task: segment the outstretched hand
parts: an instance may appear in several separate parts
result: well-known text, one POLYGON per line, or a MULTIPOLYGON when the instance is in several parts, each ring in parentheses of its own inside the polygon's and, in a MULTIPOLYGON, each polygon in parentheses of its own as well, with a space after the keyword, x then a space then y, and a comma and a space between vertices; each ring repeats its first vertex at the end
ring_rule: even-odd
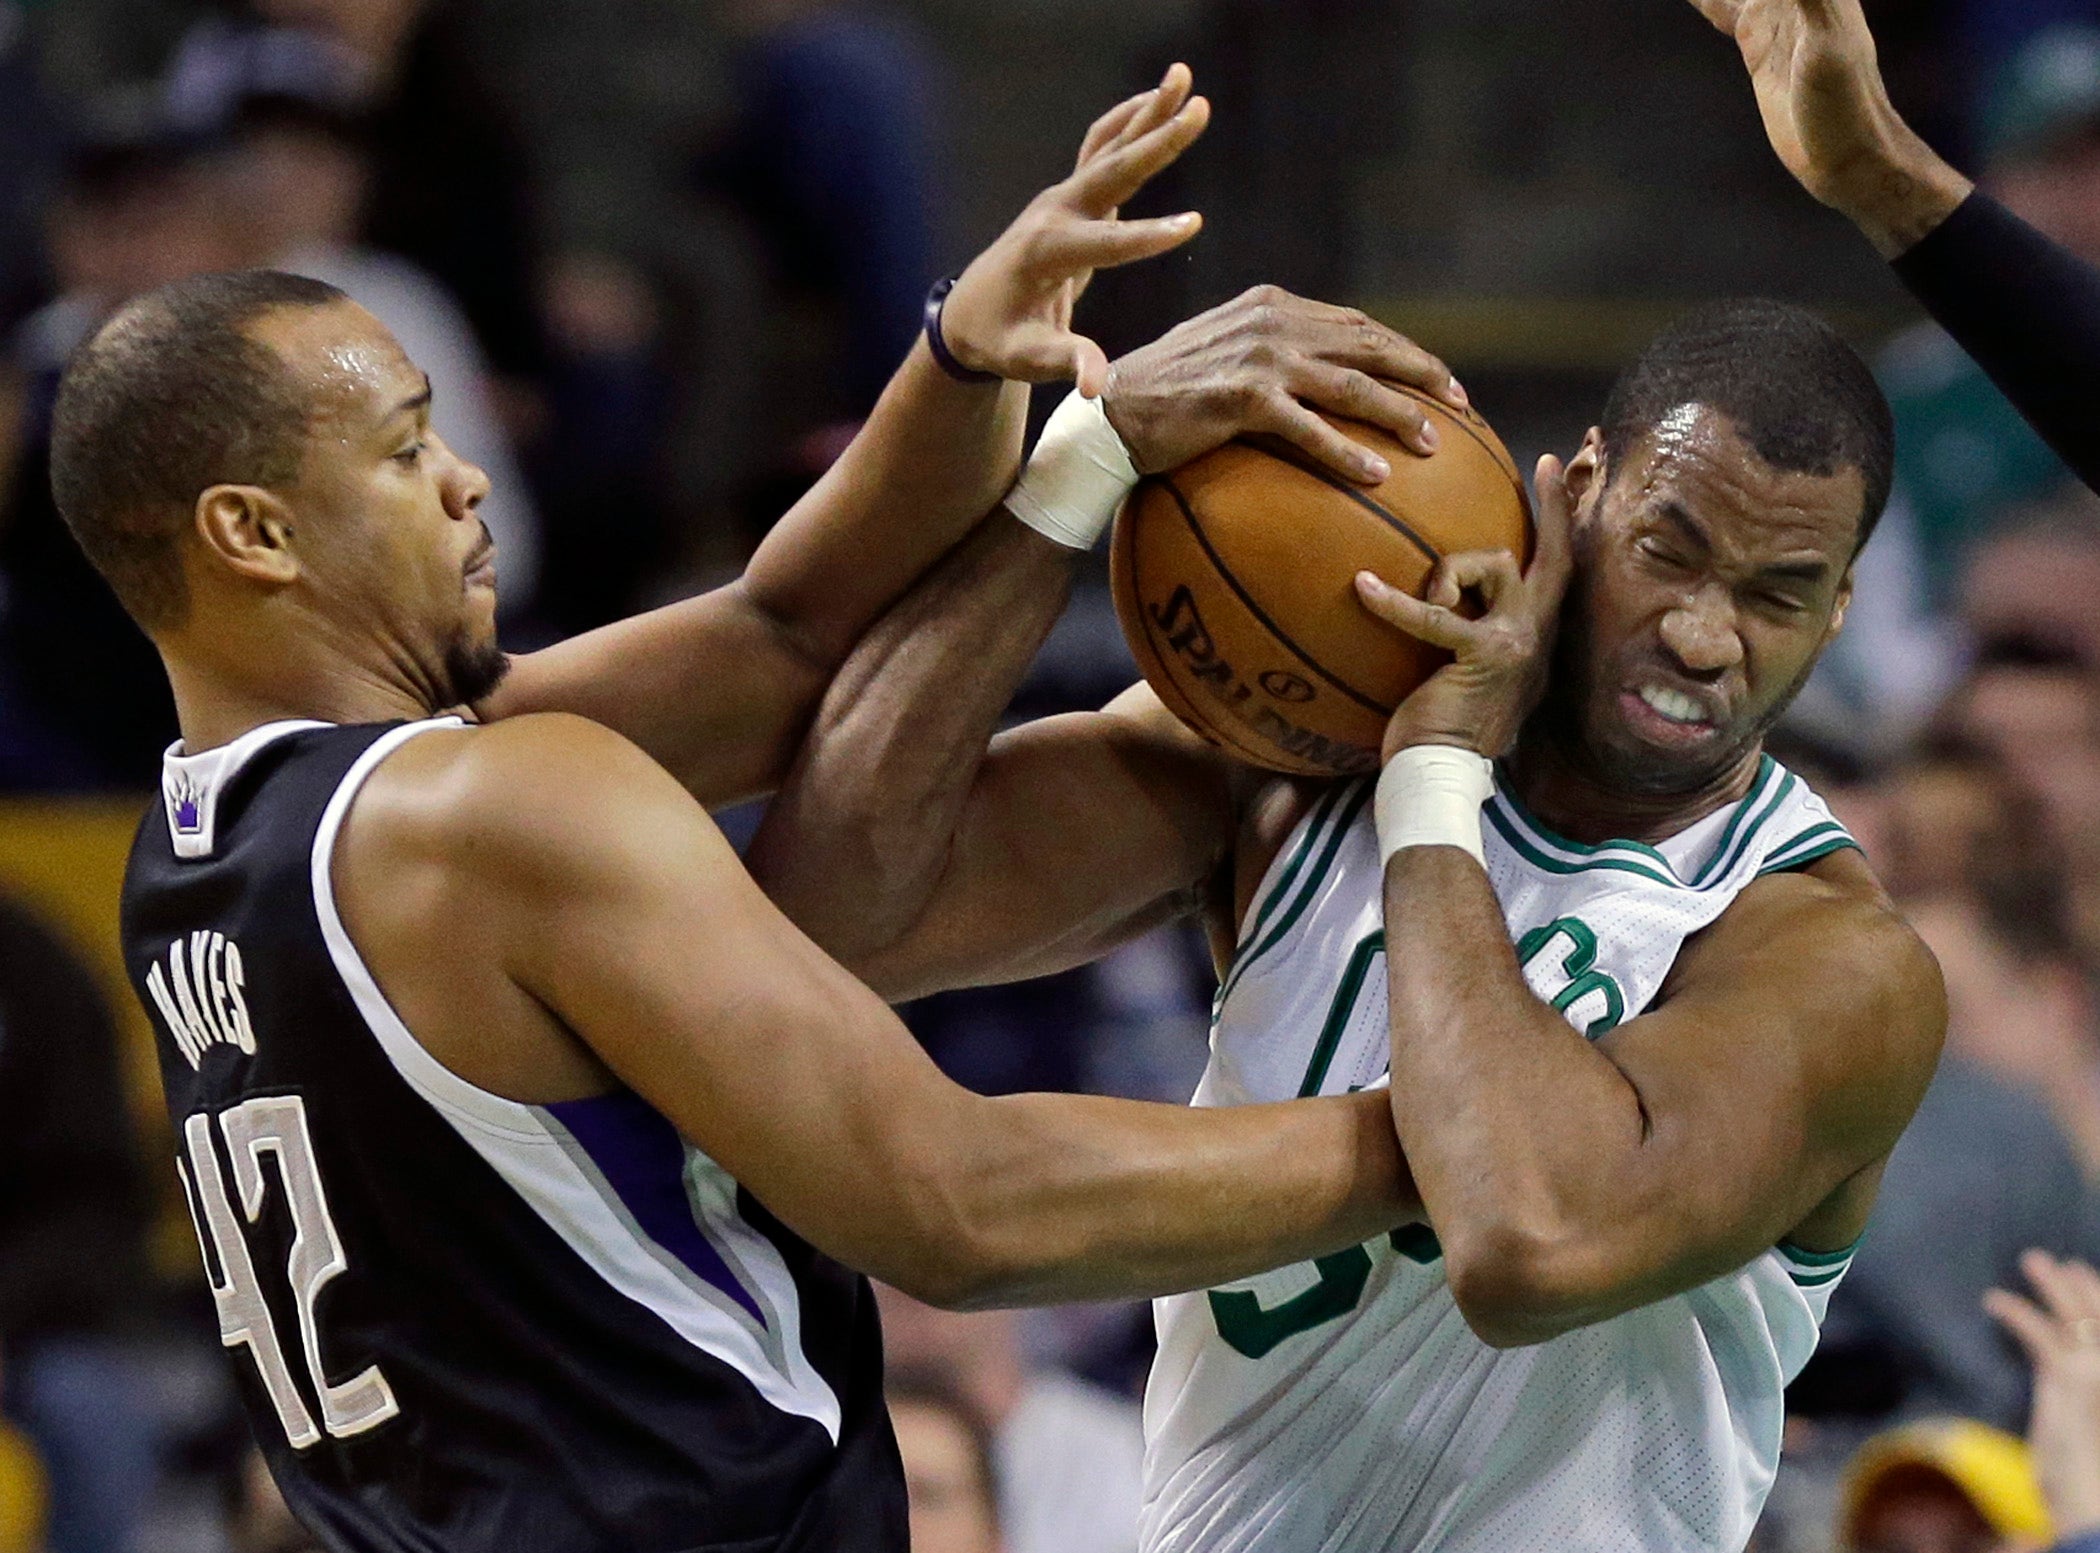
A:
POLYGON ((2020 1259, 2034 1297, 1997 1289, 1985 1296, 1985 1309, 2014 1335, 2034 1366, 2030 1447, 2057 1535, 2065 1540, 2100 1528, 2100 1273, 2082 1261, 2058 1259, 2035 1249, 2020 1259))
POLYGON ((1072 329, 1074 306, 1097 269, 1115 267, 1170 251, 1196 236, 1202 220, 1195 212, 1136 221, 1118 219, 1119 208, 1200 138, 1209 121, 1208 100, 1194 96, 1188 67, 1176 63, 1155 89, 1131 98, 1095 122, 1085 139, 1073 174, 1036 197, 1009 228, 965 270, 944 305, 943 338, 961 364, 1011 380, 1045 383, 1076 378, 1081 393, 1097 398, 1107 386, 1110 363, 1099 344, 1072 329))
POLYGON ((1572 507, 1560 459, 1542 456, 1536 469, 1536 546, 1529 568, 1522 571, 1508 550, 1466 552, 1445 557, 1433 569, 1420 599, 1366 571, 1356 575, 1358 598, 1373 615, 1412 637, 1452 653, 1454 658, 1400 703, 1388 726, 1381 757, 1389 761, 1400 749, 1427 744, 1453 745, 1493 758, 1507 753, 1544 690, 1562 603, 1572 572, 1572 507), (1485 607, 1477 619, 1461 611, 1470 595, 1485 607))
POLYGON ((1892 106, 1880 71, 1876 47, 1859 0, 1691 0, 1700 13, 1735 42, 1749 71, 1767 136, 1784 165, 1813 197, 1851 217, 1886 256, 1894 257, 1930 231, 1966 197, 1970 185, 1917 137, 1892 106))

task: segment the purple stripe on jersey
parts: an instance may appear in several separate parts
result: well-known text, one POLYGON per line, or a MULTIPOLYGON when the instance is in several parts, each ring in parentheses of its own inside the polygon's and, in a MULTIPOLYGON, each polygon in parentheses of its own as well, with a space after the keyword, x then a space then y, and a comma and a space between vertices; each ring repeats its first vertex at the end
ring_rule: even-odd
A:
POLYGON ((673 1126, 634 1092, 622 1090, 602 1096, 541 1107, 566 1129, 587 1154, 642 1232, 700 1279, 729 1297, 765 1326, 765 1316, 698 1225, 684 1185, 685 1145, 673 1126))

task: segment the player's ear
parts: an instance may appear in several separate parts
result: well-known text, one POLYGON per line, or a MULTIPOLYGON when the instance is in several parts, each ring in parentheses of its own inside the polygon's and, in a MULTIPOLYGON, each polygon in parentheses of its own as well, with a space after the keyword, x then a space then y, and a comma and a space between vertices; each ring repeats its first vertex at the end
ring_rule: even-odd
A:
POLYGON ((1838 636, 1842 629, 1853 594, 1855 567, 1849 563, 1838 585, 1830 620, 1825 632, 1822 645, 1827 648, 1838 636))
POLYGON ((1579 450, 1566 464, 1563 478, 1577 526, 1586 524, 1606 483, 1606 454, 1602 429, 1594 426, 1589 429, 1579 450))
POLYGON ((292 529, 289 510, 277 495, 260 487, 248 485, 221 485, 208 488, 196 501, 194 531, 208 559, 247 579, 269 586, 284 586, 298 579, 300 567, 291 545, 292 529))

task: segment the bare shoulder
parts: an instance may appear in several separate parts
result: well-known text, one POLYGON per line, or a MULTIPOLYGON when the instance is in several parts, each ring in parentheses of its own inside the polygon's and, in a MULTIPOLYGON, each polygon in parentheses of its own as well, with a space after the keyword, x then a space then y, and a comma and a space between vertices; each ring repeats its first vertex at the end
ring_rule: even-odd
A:
POLYGON ((352 807, 343 846, 396 867, 437 867, 471 881, 508 868, 584 862, 593 856, 629 851, 621 842, 670 825, 697 823, 711 830, 704 813, 668 773, 623 736, 579 715, 532 712, 480 727, 435 731, 407 742, 374 771, 352 807))
POLYGON ((1723 1001, 1771 1016, 1769 1023, 1798 1032, 1800 1060, 1838 1111, 1866 1130, 1901 1130, 1936 1067, 1946 1025, 1946 997, 1938 961, 1896 908, 1863 858, 1848 848, 1802 870, 1769 875, 1747 888, 1714 925, 1688 942, 1664 990, 1664 1000, 1723 1001))

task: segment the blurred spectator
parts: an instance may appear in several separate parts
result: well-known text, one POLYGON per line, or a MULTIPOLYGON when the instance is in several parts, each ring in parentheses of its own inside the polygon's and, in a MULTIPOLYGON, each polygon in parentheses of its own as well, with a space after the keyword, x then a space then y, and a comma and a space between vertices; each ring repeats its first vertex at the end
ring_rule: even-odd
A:
POLYGON ((285 32, 312 34, 333 51, 343 83, 342 106, 362 113, 373 172, 363 213, 362 240, 411 260, 458 299, 498 372, 529 381, 544 374, 547 353, 534 298, 537 247, 522 139, 487 83, 454 4, 425 0, 226 0, 222 14, 192 28, 170 68, 166 100, 178 123, 197 127, 225 121, 230 104, 302 46, 285 32))
POLYGON ((191 155, 155 129, 151 115, 127 98, 110 98, 86 108, 60 184, 46 215, 47 243, 58 295, 17 329, 1 374, 19 407, 17 437, 0 500, 0 625, 0 778, 12 787, 152 787, 162 752, 176 734, 173 708, 159 660, 82 555, 55 509, 49 489, 48 432, 59 376, 71 352, 118 303, 139 292, 199 271, 228 267, 233 260, 191 155))
POLYGON ((1031 1368, 1022 1353, 1019 1319, 1013 1312, 953 1313, 937 1310, 879 1285, 887 1361, 894 1370, 945 1372, 993 1427, 995 1465, 1007 1553, 1129 1553, 1135 1548, 1143 1453, 1142 1425, 1136 1405, 1056 1371, 1031 1368))
POLYGON ((1973 549, 1959 586, 1957 609, 1971 636, 1983 644, 2017 642, 2090 667, 2100 665, 2100 620, 2087 605, 2100 594, 2100 498, 2080 487, 2068 487, 2050 499, 2008 512, 2004 522, 1973 549))
MULTIPOLYGON (((1947 624, 1967 557, 2009 514, 2066 486, 2069 474, 1978 368, 1937 325, 1921 324, 1899 336, 1881 357, 1881 377, 1896 415, 1899 453, 1894 496, 1882 528, 1860 562, 1858 604, 1823 682, 1861 717, 1899 734, 1921 721, 1959 668, 1958 639, 1947 624)), ((2065 25, 2038 32, 2013 51, 1987 88, 1978 137, 1986 165, 1984 185, 2018 215, 2086 260, 2100 263, 2100 25, 2065 25)))
POLYGON ((1807 1417, 1864 1419, 1891 1414, 1960 1413, 2008 1428, 2018 1425, 2026 1397, 2025 1374, 1980 1308, 1983 1295, 2016 1275, 2020 1253, 2039 1245, 2061 1255, 2100 1255, 2100 1215, 2074 1152, 2043 1101, 1958 1055, 1942 1062, 1915 1119, 1891 1157, 1866 1237, 1831 1313, 1817 1354, 1790 1395, 1790 1407, 1807 1417))
POLYGON ((7 1413, 35 1441, 51 1481, 50 1553, 129 1553, 156 1476, 154 1432, 128 1333, 146 1294, 144 1242, 149 1210, 120 1076, 115 1028, 92 976, 68 946, 21 907, 0 900, 0 1361, 7 1413))
POLYGON ((952 1379, 940 1371, 894 1370, 886 1380, 887 1400, 903 1461, 909 1500, 910 1544, 915 1553, 1002 1553, 997 1483, 990 1426, 952 1379))
POLYGON ((336 285, 382 321, 434 385, 433 424, 454 450, 489 473, 492 489, 477 511, 501 547, 502 599, 507 616, 522 612, 531 601, 539 570, 539 526, 508 438, 489 399, 489 371, 463 313, 432 278, 408 261, 358 244, 358 214, 369 186, 362 139, 352 119, 330 104, 324 91, 308 97, 267 90, 236 101, 212 166, 214 186, 238 262, 245 266, 288 270, 336 285))
POLYGON ((825 394, 833 418, 864 416, 914 339, 936 249, 935 140, 931 116, 936 73, 930 51, 917 31, 878 10, 837 0, 722 0, 724 20, 743 43, 736 65, 742 100, 741 120, 728 144, 703 167, 703 182, 731 199, 759 228, 778 279, 794 290, 823 297, 833 304, 844 347, 825 394))
POLYGON ((48 101, 31 56, 26 18, 21 4, 0 0, 0 97, 9 107, 0 118, 0 330, 12 325, 38 298, 39 213, 58 150, 58 124, 55 110, 48 101))
POLYGON ((2057 1553, 2100 1553, 2100 1276, 2088 1262, 2059 1260, 2037 1250, 2022 1260, 2029 1295, 2006 1288, 1991 1292, 1987 1308, 2015 1338, 2034 1368, 2032 1409, 2028 1432, 2033 1466, 2058 1539, 2057 1553))
POLYGON ((1846 1477, 1837 1540, 1842 1553, 2001 1553, 2042 1548, 2051 1534, 2050 1516, 2035 1478, 2029 1448, 2017 1437, 1970 1419, 1937 1419, 1902 1427, 1875 1438, 1861 1449, 1846 1477))

